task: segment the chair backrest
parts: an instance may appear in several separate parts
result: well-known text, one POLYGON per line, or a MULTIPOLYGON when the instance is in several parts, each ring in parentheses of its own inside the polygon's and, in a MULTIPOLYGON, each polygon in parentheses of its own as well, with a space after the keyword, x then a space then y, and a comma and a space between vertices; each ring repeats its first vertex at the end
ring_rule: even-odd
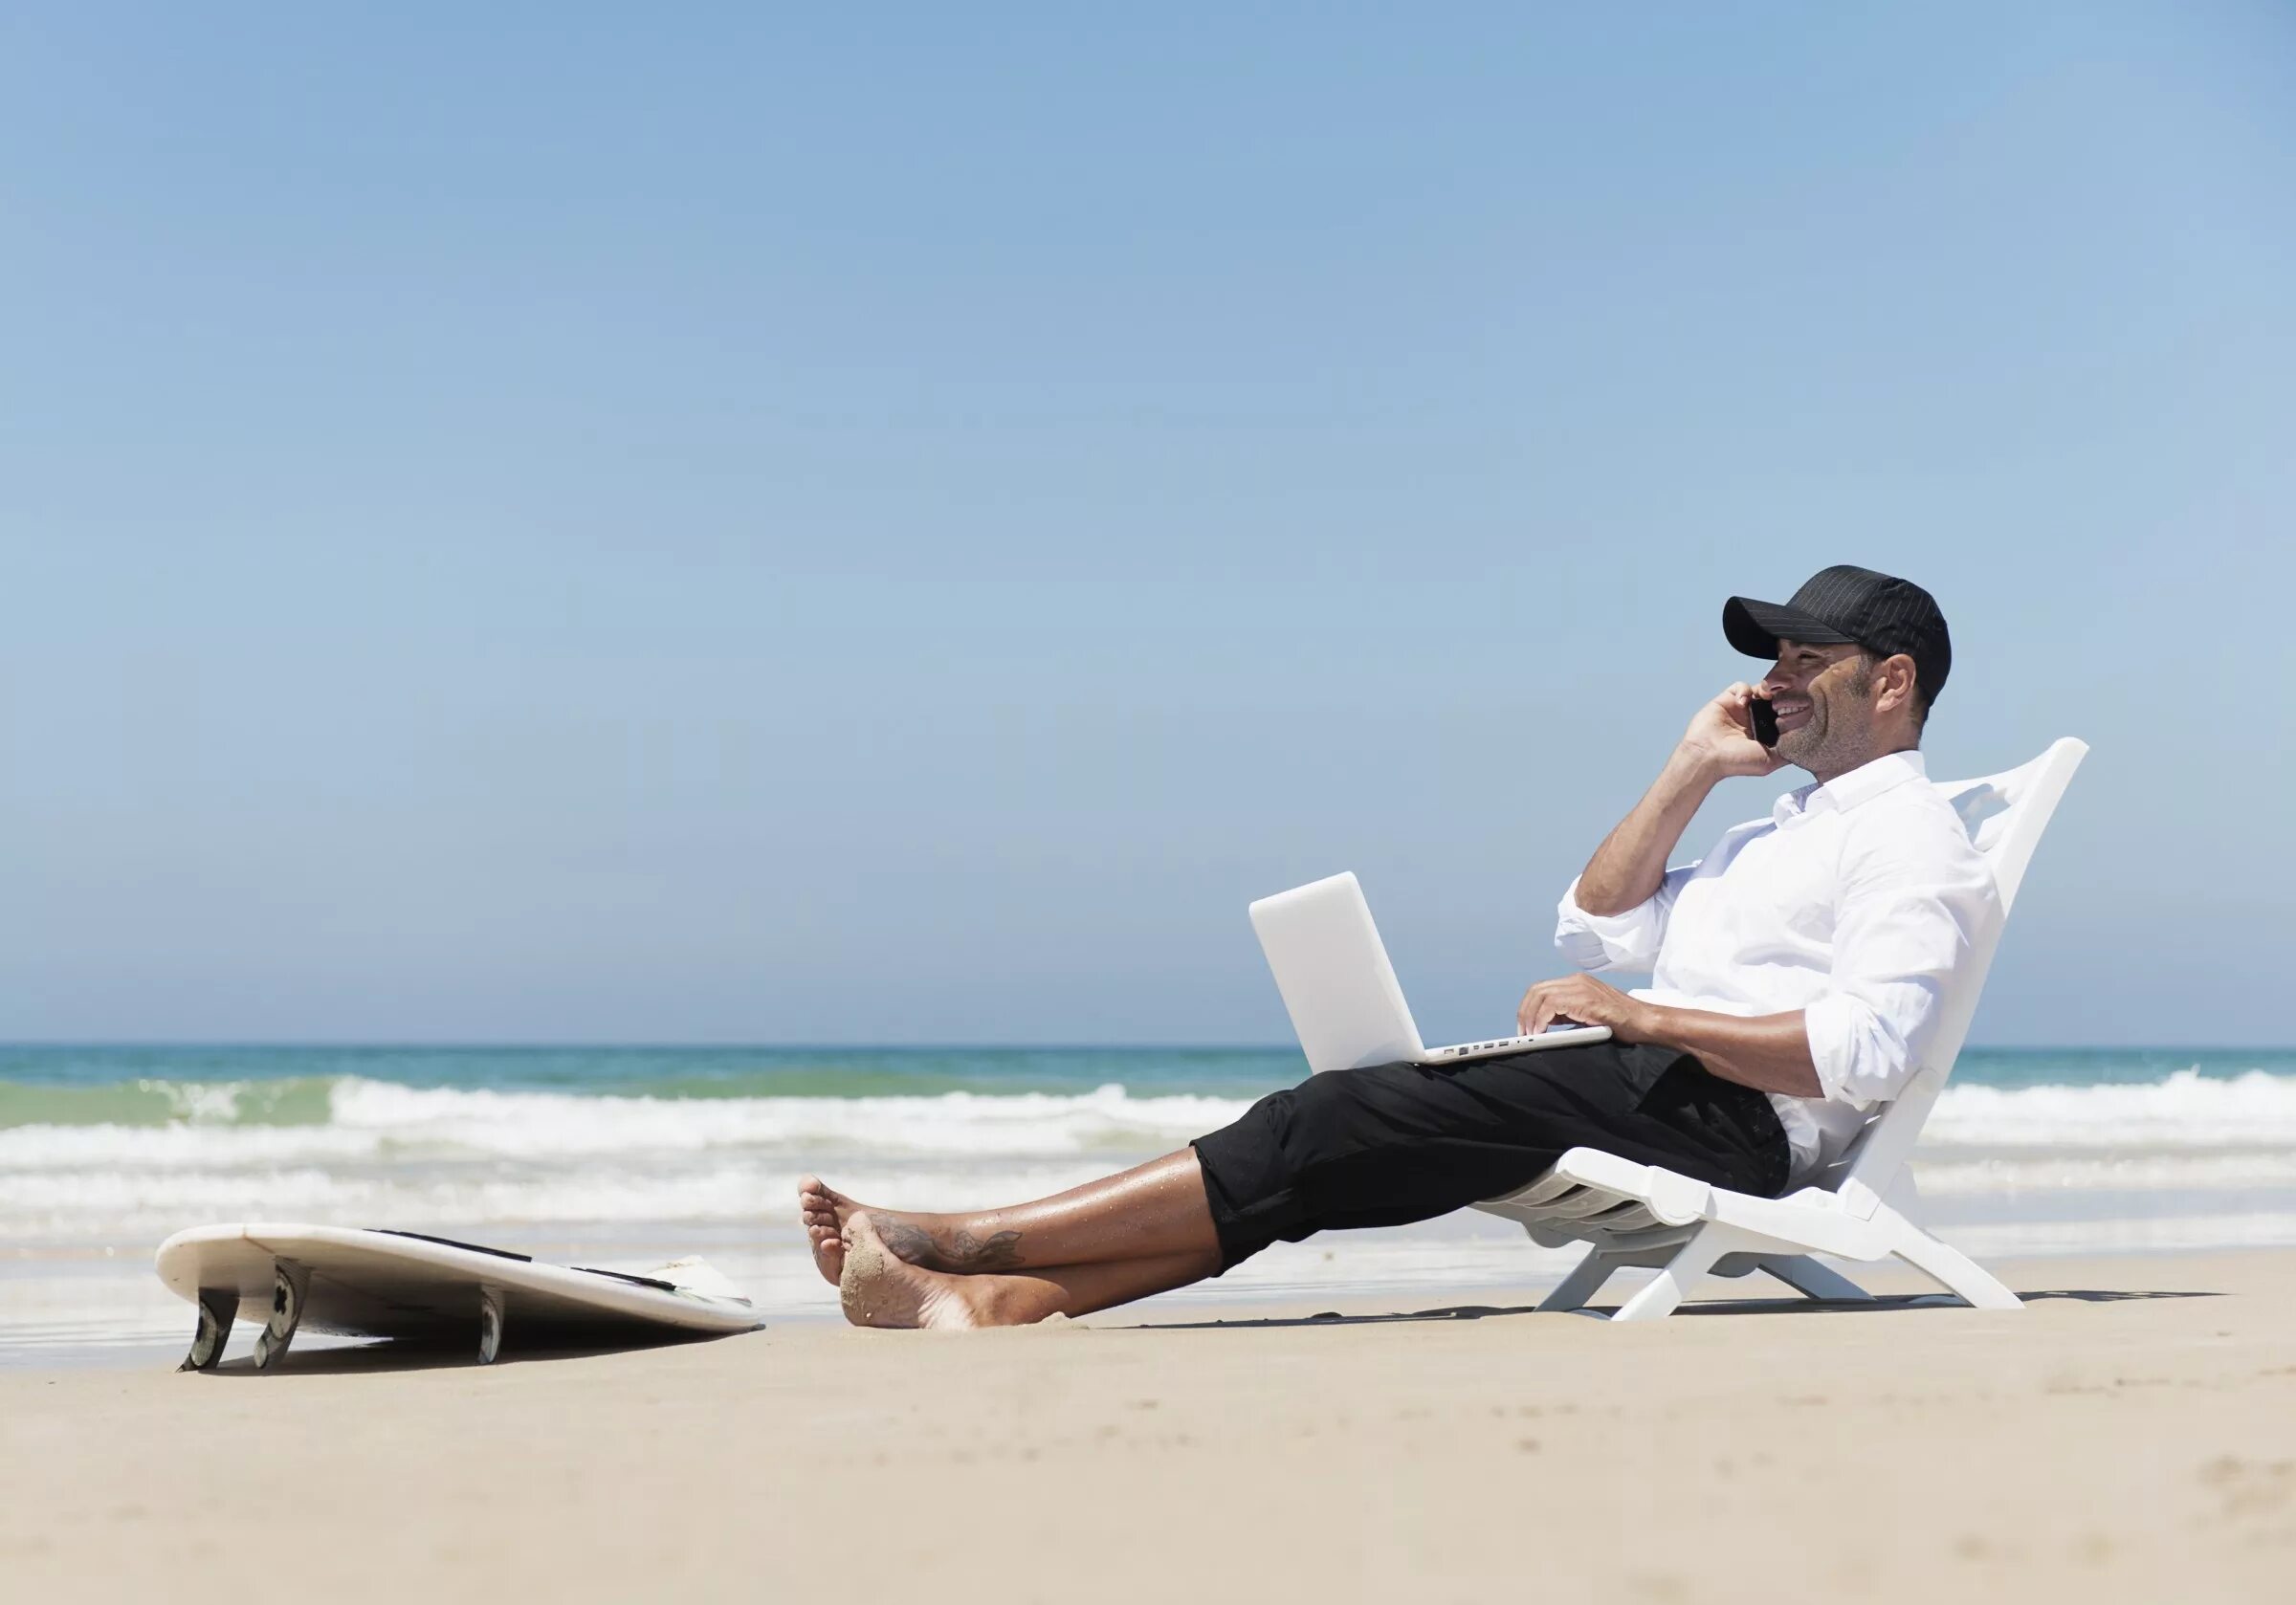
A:
POLYGON ((1944 1000, 1943 1015, 1924 1064, 1899 1096, 1884 1107, 1818 1185, 1836 1189, 1853 1214, 1869 1218, 1910 1153, 1956 1060, 1974 1018, 1999 937, 2036 847, 2076 769, 2088 750, 2083 741, 2065 737, 2055 741, 2037 759, 2005 773, 1967 781, 1934 782, 1952 802, 1995 878, 2002 917, 1983 935, 1966 966, 1953 978, 1944 1000))

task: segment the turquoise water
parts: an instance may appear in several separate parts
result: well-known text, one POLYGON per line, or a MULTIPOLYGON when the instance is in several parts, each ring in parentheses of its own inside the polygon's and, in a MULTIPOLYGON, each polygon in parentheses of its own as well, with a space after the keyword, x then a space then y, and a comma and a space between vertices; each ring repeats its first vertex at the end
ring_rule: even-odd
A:
MULTIPOLYGON (((1255 1097, 1306 1073, 1295 1047, 13 1046, 0 1047, 0 1364, 134 1343, 180 1342, 185 1314, 149 1273, 152 1250, 171 1232, 210 1222, 256 1220, 400 1227, 490 1242, 580 1264, 636 1264, 701 1251, 756 1296, 769 1317, 834 1318, 834 1295, 814 1271, 790 1208, 797 1176, 814 1170, 866 1200, 896 1208, 974 1207, 1042 1196, 1171 1150, 1235 1118, 1255 1097)), ((1930 1118, 1913 1165, 1928 1222, 1977 1256, 2296 1242, 2296 1049, 1970 1049, 1930 1118)), ((1568 1255, 1528 1247, 1516 1228, 1467 1212, 1391 1232, 1334 1234, 1274 1250, 1190 1297, 1284 1297, 1337 1284, 1483 1287, 1557 1275, 1568 1255)))
POLYGON ((0 1045, 0 1127, 39 1122, 165 1122, 179 1113, 175 1088, 261 1084, 259 1094, 246 1100, 246 1118, 285 1123, 326 1118, 326 1089, 342 1078, 357 1078, 418 1088, 631 1096, 666 1099, 923 1096, 958 1091, 993 1095, 1079 1091, 1113 1083, 1142 1094, 1256 1095, 1306 1073, 1295 1048, 894 1047, 211 1045, 0 1045))
MULTIPOLYGON (((162 1125, 186 1118, 201 1088, 231 1088, 240 1120, 252 1124, 319 1124, 329 1119, 330 1089, 351 1079, 422 1089, 481 1090, 669 1100, 924 1097, 958 1091, 989 1096, 1081 1092, 1115 1084, 1134 1096, 1248 1097, 1292 1082, 1306 1072, 1296 1048, 1286 1047, 895 1047, 222 1045, 0 1045, 0 1128, 45 1124, 162 1125)), ((2296 1078, 2296 1048, 1968 1048, 1954 1070, 1954 1085, 2003 1088, 2110 1087, 2158 1083, 2179 1070, 2217 1080, 2255 1073, 2296 1078)))
MULTIPOLYGON (((128 1244, 194 1220, 263 1217, 439 1223, 742 1220, 793 1176, 817 1166, 905 1198, 937 1198, 1060 1186, 1179 1146, 1235 1118, 1253 1099, 1306 1073, 1293 1047, 131 1046, 0 1047, 0 1244, 26 1240, 128 1244)), ((2034 1048, 1968 1050, 1924 1134, 1929 1176, 1944 1190, 2043 1191, 2104 1185, 2136 1193, 2296 1177, 2296 1050, 2034 1048)))

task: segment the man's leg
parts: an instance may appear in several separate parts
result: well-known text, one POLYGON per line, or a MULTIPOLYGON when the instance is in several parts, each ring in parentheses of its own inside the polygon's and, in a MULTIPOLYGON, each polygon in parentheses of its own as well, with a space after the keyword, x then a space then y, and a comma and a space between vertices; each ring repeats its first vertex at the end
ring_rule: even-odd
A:
POLYGON ((890 1230, 808 1177, 807 1230, 840 1229, 839 1281, 850 1319, 878 1326, 1005 1324, 1096 1309, 1214 1275, 1277 1241, 1298 1241, 1319 1230, 1402 1224, 1431 1218, 1514 1190, 1580 1143, 1749 1192, 1773 1195, 1785 1184, 1789 1151, 1765 1096, 1711 1076, 1688 1056, 1648 1045, 1599 1044, 1447 1067, 1402 1064, 1322 1074, 1261 1100, 1237 1122, 1151 1164, 1029 1205, 968 1216, 888 1216, 890 1230), (970 1275, 909 1265, 909 1257, 960 1253, 970 1275))
MULTIPOLYGON (((1242 1119, 1200 1144, 1051 1197, 1004 1208, 954 1213, 898 1212, 850 1199, 810 1175, 799 1181, 801 1218, 826 1281, 841 1282, 845 1227, 856 1213, 867 1212, 887 1247, 899 1258, 927 1270, 966 1274, 1116 1262, 1218 1250, 1222 1245, 1197 1147, 1214 1150, 1238 1173, 1309 1168, 1328 1157, 1357 1157, 1378 1171, 1411 1165, 1408 1158, 1386 1152, 1395 1138, 1420 1143, 1472 1135, 1475 1110, 1446 1094, 1453 1072, 1407 1064, 1328 1073, 1260 1100, 1242 1119)), ((1495 1153, 1487 1146, 1476 1163, 1462 1146, 1453 1153, 1430 1202, 1400 1198, 1375 1183, 1338 1207, 1351 1218, 1330 1224, 1399 1224, 1460 1207, 1446 1198, 1495 1160, 1502 1168, 1519 1164, 1520 1131, 1510 1128, 1495 1153)), ((1264 1177, 1251 1173, 1240 1190, 1264 1192, 1264 1177)))
POLYGON ((1454 1073, 1397 1065, 1322 1074, 1261 1100, 1238 1121, 1186 1149, 1062 1194, 1008 1208, 954 1214, 893 1213, 847 1199, 809 1176, 801 1182, 801 1208, 823 1272, 838 1283, 847 1318, 858 1326, 963 1328, 1026 1324, 1058 1313, 1082 1314, 1186 1285, 1222 1271, 1277 1236, 1296 1241, 1324 1226, 1399 1224, 1447 1212, 1504 1188, 1478 1178, 1495 1164, 1503 1176, 1549 1162, 1559 1148, 1522 1152, 1522 1121, 1506 1121, 1492 1142, 1479 1142, 1474 1099, 1463 1097, 1454 1073), (1284 1229, 1259 1234, 1271 1207, 1283 1211, 1284 1229), (1207 1182, 1206 1163, 1219 1167, 1225 1185, 1207 1182))
POLYGON ((800 1182, 801 1216, 825 1279, 840 1284, 845 1252, 842 1232, 854 1214, 867 1211, 886 1246, 900 1259, 929 1270, 968 1274, 1213 1254, 1220 1247, 1196 1154, 1186 1148, 1124 1172, 1051 1197, 1010 1207, 953 1214, 895 1212, 857 1203, 808 1176, 800 1182))

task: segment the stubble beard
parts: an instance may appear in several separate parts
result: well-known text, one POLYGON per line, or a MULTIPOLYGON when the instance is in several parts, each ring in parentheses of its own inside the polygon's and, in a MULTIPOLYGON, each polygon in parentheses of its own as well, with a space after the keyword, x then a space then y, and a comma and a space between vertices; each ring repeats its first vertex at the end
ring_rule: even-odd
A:
MULTIPOLYGON (((1813 696, 1810 721, 1791 732, 1783 733, 1775 750, 1782 758, 1816 776, 1845 773, 1865 762, 1865 755, 1858 749, 1862 732, 1834 726, 1830 718, 1828 705, 1813 696)), ((1849 688, 1854 694, 1859 688, 1849 688)))
POLYGON ((1813 699, 1810 720, 1793 731, 1782 733, 1773 750, 1781 758, 1798 767, 1813 769, 1813 759, 1822 760, 1823 756, 1825 726, 1823 708, 1813 699))
POLYGON ((1792 763, 1816 776, 1846 768, 1834 727, 1827 715, 1829 711, 1824 703, 1813 698, 1809 722, 1782 736, 1775 751, 1792 763))

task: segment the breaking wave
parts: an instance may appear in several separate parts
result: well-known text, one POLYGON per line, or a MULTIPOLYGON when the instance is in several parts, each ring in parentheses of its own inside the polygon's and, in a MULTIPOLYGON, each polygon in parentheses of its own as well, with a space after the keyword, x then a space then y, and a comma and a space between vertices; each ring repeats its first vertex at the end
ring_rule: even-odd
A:
MULTIPOLYGON (((1053 1190, 1182 1144, 1235 1118, 1249 1097, 1132 1089, 1114 1081, 1085 1090, 731 1097, 416 1087, 357 1075, 199 1082, 148 1081, 79 1088, 0 1082, 0 1239, 135 1242, 206 1220, 262 1218, 401 1224, 777 1220, 795 1176, 817 1167, 860 1196, 894 1206, 999 1202, 1053 1190)), ((2296 1077, 2257 1070, 2227 1076, 2180 1069, 2152 1081, 2086 1086, 1951 1086, 1932 1115, 1917 1156, 1924 1194, 1941 1199, 2025 1194, 2296 1194, 2296 1077)))
MULTIPOLYGON (((868 1096, 685 1097, 424 1088, 348 1075, 335 1078, 210 1083, 145 1082, 123 1088, 58 1088, 0 1085, 0 1167, 11 1170, 217 1163, 282 1166, 366 1158, 485 1157, 530 1160, 736 1150, 1031 1157, 1093 1154, 1184 1141, 1235 1118, 1250 1100, 1194 1093, 1135 1093, 1113 1082, 1086 1091, 868 1096)), ((2146 1151, 2296 1145, 2296 1078, 2257 1071, 2222 1078, 2181 1069, 2156 1082, 2096 1086, 1949 1087, 1929 1121, 1924 1146, 2146 1151)))

